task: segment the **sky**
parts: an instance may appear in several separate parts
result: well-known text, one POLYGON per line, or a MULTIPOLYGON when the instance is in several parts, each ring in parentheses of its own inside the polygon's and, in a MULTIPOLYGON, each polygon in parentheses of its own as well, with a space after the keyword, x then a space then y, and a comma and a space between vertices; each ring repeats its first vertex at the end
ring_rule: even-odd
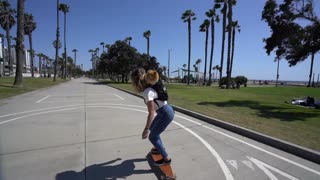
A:
MULTIPOLYGON (((127 37, 132 36, 131 45, 137 49, 141 54, 147 52, 147 43, 143 35, 146 30, 151 30, 150 45, 150 55, 155 56, 160 64, 168 67, 168 51, 170 48, 170 72, 182 68, 183 64, 188 64, 188 34, 187 23, 183 23, 181 16, 184 11, 190 9, 196 14, 197 19, 192 22, 192 36, 191 69, 197 59, 201 59, 200 72, 204 72, 204 57, 205 33, 199 31, 199 27, 206 17, 204 13, 213 7, 213 0, 89 0, 60 0, 60 3, 64 3, 70 6, 69 12, 67 15, 67 29, 66 33, 67 41, 67 55, 74 57, 73 49, 78 49, 77 58, 77 64, 83 64, 85 70, 91 69, 90 54, 87 50, 99 47, 102 53, 102 48, 100 43, 111 44, 118 40, 123 40, 127 37)), ((275 54, 268 56, 264 48, 263 38, 269 37, 271 33, 269 28, 265 22, 261 21, 261 15, 265 0, 238 0, 237 5, 233 8, 234 14, 233 18, 238 21, 241 28, 241 32, 236 34, 234 60, 232 76, 244 75, 249 79, 275 80, 277 64, 274 60, 275 54)), ((25 12, 31 13, 37 23, 37 28, 33 33, 33 47, 36 52, 45 54, 54 60, 55 56, 55 50, 52 44, 56 37, 56 0, 25 0, 25 12)), ((309 76, 311 57, 293 67, 290 67, 284 58, 280 62, 280 80, 307 81, 309 76)), ((213 66, 220 65, 222 22, 216 24, 213 66)), ((320 56, 318 52, 315 57, 314 67, 315 81, 320 73, 320 56)), ((60 40, 63 46, 63 13, 60 13, 60 40)), ((317 14, 320 17, 319 9, 320 5, 318 1, 314 1, 316 6, 317 14)), ((15 9, 16 7, 16 0, 8 0, 15 9)), ((11 31, 12 36, 16 36, 16 26, 11 31)), ((25 40, 26 47, 30 47, 26 35, 25 40)), ((225 70, 226 64, 224 64, 223 76, 225 76, 225 70)), ((64 48, 61 48, 59 52, 60 56, 64 48)), ((177 73, 172 73, 171 76, 177 76, 177 73)), ((1 28, 0 33, 5 33, 1 28)))

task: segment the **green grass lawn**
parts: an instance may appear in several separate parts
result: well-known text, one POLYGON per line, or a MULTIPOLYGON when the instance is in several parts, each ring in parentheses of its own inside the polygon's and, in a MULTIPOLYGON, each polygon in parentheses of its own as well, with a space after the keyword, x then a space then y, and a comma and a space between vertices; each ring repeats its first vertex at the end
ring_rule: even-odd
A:
MULTIPOLYGON (((309 96, 313 96, 316 100, 320 100, 320 88, 292 87, 249 87, 238 90, 232 89, 221 89, 217 87, 188 86, 186 85, 171 84, 167 85, 169 96, 169 103, 215 118, 228 122, 256 131, 284 140, 315 150, 320 151, 320 110, 295 106, 284 102, 290 101, 294 98, 299 98, 309 96)), ((114 86, 133 91, 132 84, 111 84, 114 86)))
POLYGON ((14 82, 14 78, 12 77, 1 77, 0 80, 0 99, 1 99, 13 96, 27 92, 35 90, 41 88, 49 87, 50 86, 61 83, 66 81, 59 78, 58 77, 54 83, 52 80, 52 78, 24 78, 23 81, 23 87, 21 88, 15 88, 12 86, 14 82))

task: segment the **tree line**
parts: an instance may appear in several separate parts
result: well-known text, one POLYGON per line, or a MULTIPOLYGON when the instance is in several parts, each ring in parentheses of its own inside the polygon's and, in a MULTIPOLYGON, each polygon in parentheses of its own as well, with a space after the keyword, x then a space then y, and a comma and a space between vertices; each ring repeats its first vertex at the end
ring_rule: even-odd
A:
POLYGON ((314 11, 314 4, 312 0, 283 0, 282 4, 274 0, 268 0, 265 4, 262 14, 262 20, 266 22, 271 30, 271 36, 263 39, 265 46, 266 52, 269 56, 273 51, 275 54, 275 61, 277 61, 277 83, 279 78, 279 63, 280 59, 284 59, 288 62, 289 66, 294 66, 311 56, 311 60, 309 78, 307 87, 314 86, 311 80, 313 72, 314 58, 316 53, 320 51, 320 21, 314 11))
MULTIPOLYGON (((16 70, 14 86, 16 87, 20 87, 24 84, 22 84, 23 61, 25 53, 24 52, 25 47, 24 44, 24 35, 28 36, 29 43, 30 63, 31 76, 34 77, 34 60, 35 56, 39 56, 39 72, 41 77, 51 77, 52 72, 54 76, 53 80, 55 80, 57 72, 57 66, 60 71, 59 73, 61 77, 66 78, 68 72, 69 76, 78 75, 83 74, 82 70, 76 66, 76 55, 77 49, 72 50, 75 54, 74 59, 67 55, 66 44, 66 36, 64 36, 64 53, 62 53, 62 57, 57 56, 55 60, 51 59, 46 55, 40 52, 37 54, 33 48, 33 38, 32 33, 37 29, 37 24, 32 14, 25 12, 23 0, 17 0, 17 9, 12 8, 10 3, 6 0, 0 0, 0 23, 2 28, 5 32, 5 34, 0 34, 1 39, 2 37, 2 51, 4 55, 4 37, 7 41, 8 51, 8 56, 5 58, 8 62, 9 71, 9 75, 12 75, 13 69, 13 65, 11 51, 11 47, 15 47, 16 51, 16 70), (11 36, 10 32, 13 26, 17 25, 17 34, 15 38, 11 36), (11 43, 12 38, 16 43, 14 44, 11 43)), ((57 0, 58 4, 57 9, 59 15, 59 11, 63 12, 65 16, 64 19, 64 35, 66 30, 66 13, 69 12, 69 6, 65 4, 60 4, 58 0, 57 0)), ((61 42, 56 40, 53 43, 54 48, 59 49, 61 46, 61 42)))
MULTIPOLYGON (((262 15, 262 20, 267 23, 271 30, 271 36, 262 40, 265 44, 266 53, 269 55, 274 51, 276 55, 276 62, 283 58, 288 61, 289 66, 295 66, 296 64, 305 60, 311 55, 311 65, 310 69, 308 87, 312 86, 311 83, 312 72, 315 54, 319 52, 320 46, 320 25, 319 20, 314 11, 314 4, 312 0, 284 0, 280 3, 275 0, 266 0, 262 15), (305 22, 308 25, 304 26, 305 22)), ((237 4, 237 0, 214 0, 212 7, 205 14, 207 17, 200 26, 200 32, 205 32, 205 44, 204 57, 205 61, 204 70, 204 79, 203 84, 211 85, 211 70, 215 69, 219 71, 219 86, 225 84, 228 89, 233 81, 231 77, 233 68, 236 31, 240 32, 240 26, 238 21, 233 18, 233 7, 237 4), (215 41, 215 24, 220 22, 222 16, 222 36, 220 61, 220 65, 212 67, 215 41), (209 45, 211 45, 210 51, 209 72, 209 81, 206 80, 208 53, 209 45), (226 77, 222 79, 224 69, 225 51, 227 51, 226 58, 226 77), (227 38, 227 50, 225 50, 225 46, 226 36, 227 38), (211 36, 211 43, 209 44, 209 36, 211 36)), ((192 37, 191 33, 192 21, 196 20, 196 14, 190 9, 184 12, 181 17, 182 21, 188 24, 188 63, 183 65, 188 67, 187 83, 189 84, 190 72, 191 44, 192 37)), ((198 64, 202 61, 198 59, 194 66, 196 72, 199 70, 198 64)), ((279 72, 279 67, 278 69, 276 85, 278 84, 279 72)))

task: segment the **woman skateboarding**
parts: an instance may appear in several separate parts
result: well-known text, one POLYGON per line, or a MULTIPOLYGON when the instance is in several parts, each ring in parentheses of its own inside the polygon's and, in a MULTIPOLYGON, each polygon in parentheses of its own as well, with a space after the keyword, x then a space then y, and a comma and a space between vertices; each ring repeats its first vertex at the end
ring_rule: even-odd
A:
POLYGON ((143 98, 148 110, 148 114, 146 124, 142 134, 142 139, 146 139, 149 133, 149 141, 153 144, 154 148, 151 149, 151 153, 156 154, 161 154, 163 158, 153 163, 157 166, 167 165, 171 163, 171 159, 168 155, 165 149, 162 141, 160 135, 167 127, 172 121, 174 117, 174 113, 173 109, 167 102, 167 94, 163 87, 161 80, 159 80, 159 74, 154 70, 149 70, 146 72, 143 68, 139 68, 131 73, 132 84, 139 93, 143 93, 143 98))

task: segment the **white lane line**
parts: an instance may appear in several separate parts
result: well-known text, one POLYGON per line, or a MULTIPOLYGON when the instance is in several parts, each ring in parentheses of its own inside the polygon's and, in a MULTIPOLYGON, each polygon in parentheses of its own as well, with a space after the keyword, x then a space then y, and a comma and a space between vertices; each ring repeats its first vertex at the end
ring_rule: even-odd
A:
MULTIPOLYGON (((230 138, 245 144, 251 147, 266 153, 273 156, 290 163, 295 165, 306 170, 314 173, 318 175, 320 175, 320 172, 313 169, 300 164, 281 156, 273 153, 261 148, 246 142, 219 131, 209 127, 197 122, 182 116, 176 115, 175 116, 193 123, 211 130, 230 138)), ((144 106, 131 105, 121 104, 112 104, 106 103, 98 104, 100 103, 97 103, 93 104, 87 104, 87 106, 109 106, 107 105, 116 106, 124 106, 140 108, 145 109, 147 108, 144 106)), ((35 110, 22 112, 11 114, 0 116, 0 118, 13 115, 17 115, 19 114, 32 112, 50 109, 61 108, 73 106, 79 106, 82 104, 76 104, 78 105, 59 106, 50 108, 46 108, 35 110)), ((146 111, 137 110, 136 111, 144 112, 146 111)), ((3 124, 7 122, 5 122, 1 122, 0 124, 3 124)))
POLYGON ((37 101, 36 103, 38 103, 48 98, 49 96, 49 95, 37 101))
POLYGON ((5 123, 15 121, 19 119, 26 118, 24 117, 29 117, 31 116, 44 114, 49 113, 62 111, 75 110, 73 109, 84 108, 82 107, 75 107, 73 108, 69 108, 57 110, 46 111, 44 112, 36 113, 23 116, 22 116, 15 118, 0 122, 0 125, 5 123))
POLYGON ((122 100, 124 100, 124 98, 116 94, 112 94, 115 96, 121 99, 122 100))
POLYGON ((290 163, 295 165, 306 170, 314 173, 318 175, 320 175, 320 172, 311 168, 305 166, 301 164, 295 162, 291 160, 276 154, 268 151, 264 149, 257 146, 256 146, 244 141, 232 136, 219 131, 207 126, 192 120, 182 116, 176 115, 176 116, 181 118, 198 125, 225 136, 242 143, 247 145, 251 147, 266 153, 273 156, 290 163))
POLYGON ((282 171, 270 165, 263 162, 252 157, 248 157, 247 155, 247 158, 255 164, 263 171, 264 171, 271 180, 277 180, 279 179, 275 177, 268 169, 272 170, 291 180, 299 180, 298 178, 294 177, 293 176, 282 171))
MULTIPOLYGON (((83 104, 75 104, 71 105, 68 105, 52 107, 39 109, 27 111, 20 112, 16 113, 8 114, 0 116, 0 118, 11 116, 27 113, 35 112, 40 111, 51 109, 63 108, 68 107, 79 106, 83 106, 83 104)), ((125 106, 141 108, 146 109, 146 107, 144 106, 131 105, 123 104, 117 104, 101 103, 97 103, 95 104, 85 104, 88 105, 112 105, 125 106)))
MULTIPOLYGON (((179 123, 178 123, 174 121, 173 122, 184 129, 190 133, 202 142, 211 153, 217 160, 225 175, 227 180, 233 180, 233 177, 230 171, 222 159, 219 155, 208 142, 207 142, 197 134, 179 123)), ((76 109, 83 108, 83 106, 79 107, 67 108, 66 109, 54 110, 37 113, 26 115, 11 119, 6 121, 0 122, 0 124, 4 124, 5 123, 10 122, 27 117, 49 113, 63 111, 71 110, 76 109)), ((99 107, 108 108, 123 109, 136 111, 145 113, 149 113, 147 111, 143 110, 135 109, 131 108, 119 107, 112 106, 98 105, 91 105, 89 106, 85 106, 88 108, 94 108, 99 107)))
MULTIPOLYGON (((226 180, 234 180, 234 179, 230 171, 227 166, 219 155, 210 144, 206 141, 200 136, 188 128, 177 122, 173 121, 173 123, 174 123, 190 133, 197 138, 200 142, 204 144, 205 146, 217 160, 226 178, 226 180)), ((116 107, 110 107, 108 108, 123 109, 137 111, 141 112, 148 113, 147 111, 130 108, 116 107)), ((109 107, 107 106, 87 106, 87 108, 94 107, 109 107)))
POLYGON ((227 180, 232 180, 234 179, 230 171, 222 159, 219 155, 210 144, 197 134, 184 126, 177 122, 173 121, 176 124, 190 133, 203 143, 205 146, 217 160, 227 180))

